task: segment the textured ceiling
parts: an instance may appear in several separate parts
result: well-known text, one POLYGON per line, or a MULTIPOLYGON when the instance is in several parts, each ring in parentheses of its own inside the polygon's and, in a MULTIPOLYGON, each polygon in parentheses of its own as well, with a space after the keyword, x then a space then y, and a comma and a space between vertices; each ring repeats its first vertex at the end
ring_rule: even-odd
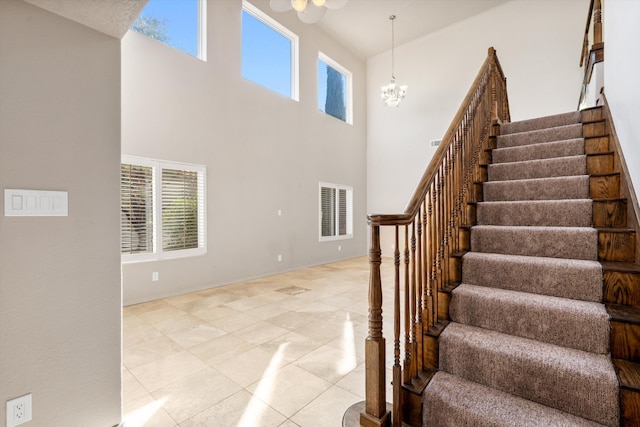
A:
POLYGON ((24 1, 61 16, 74 21, 101 32, 119 39, 122 38, 145 6, 148 0, 24 0, 24 1))

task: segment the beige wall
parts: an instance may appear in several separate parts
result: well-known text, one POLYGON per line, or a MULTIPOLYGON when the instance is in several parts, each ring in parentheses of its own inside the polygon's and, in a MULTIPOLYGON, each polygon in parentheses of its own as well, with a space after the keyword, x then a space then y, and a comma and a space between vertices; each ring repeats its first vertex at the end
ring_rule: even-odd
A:
POLYGON ((637 75, 640 68, 640 58, 637 53, 640 40, 640 27, 637 22, 640 15, 640 2, 633 0, 605 0, 603 5, 605 56, 604 66, 605 92, 613 117, 616 129, 627 165, 631 175, 636 196, 640 190, 640 127, 638 119, 640 118, 640 80, 637 75))
POLYGON ((31 392, 33 396, 33 420, 28 426, 109 427, 120 422, 121 402, 120 387, 121 297, 119 257, 118 170, 120 151, 120 41, 17 0, 1 0, 0 5, 0 188, 14 188, 68 191, 69 217, 0 217, 0 421, 4 425, 6 400, 31 392))
MULTIPOLYGON (((506 76, 512 121, 576 110, 582 77, 579 65, 579 57, 589 0, 563 0, 553 1, 527 0, 512 0, 419 39, 397 47, 395 51, 395 72, 398 83, 409 85, 407 97, 397 109, 385 107, 377 95, 381 86, 389 81, 391 62, 390 51, 369 59, 367 65, 368 94, 367 127, 367 210, 372 213, 399 213, 403 211, 436 149, 430 146, 430 141, 442 138, 487 55, 489 46, 494 46, 506 76)), ((384 229, 383 234, 383 253, 390 254, 391 242, 384 229)), ((396 31, 402 31, 402 15, 396 18, 396 31)))
POLYGON ((204 62, 131 31, 122 40, 123 93, 122 106, 122 146, 124 154, 206 165, 207 169, 208 227, 208 253, 203 256, 158 262, 142 262, 123 265, 124 305, 340 259, 364 255, 366 251, 366 67, 364 62, 312 25, 301 23, 293 13, 271 13, 267 0, 253 1, 255 5, 271 15, 300 37, 300 101, 296 102, 241 78, 241 5, 239 1, 208 1, 208 60, 204 62), (317 111, 317 59, 319 50, 352 71, 354 83, 354 119, 351 125, 317 111), (320 181, 353 186, 354 192, 354 238, 349 240, 318 242, 318 186, 320 181), (159 282, 151 281, 153 271, 159 272, 159 282), (282 254, 282 262, 277 261, 277 254, 282 254))

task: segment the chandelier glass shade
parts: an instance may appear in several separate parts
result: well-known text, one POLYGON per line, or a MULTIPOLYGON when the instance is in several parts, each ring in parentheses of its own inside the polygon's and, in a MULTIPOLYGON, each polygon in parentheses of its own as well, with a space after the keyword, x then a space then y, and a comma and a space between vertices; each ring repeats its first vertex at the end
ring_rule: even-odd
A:
POLYGON ((391 107, 397 107, 404 98, 405 98, 408 87, 407 85, 397 85, 394 70, 394 42, 395 44, 394 35, 394 21, 397 17, 392 14, 389 18, 391 22, 391 64, 391 80, 389 84, 381 87, 381 97, 385 105, 391 107))

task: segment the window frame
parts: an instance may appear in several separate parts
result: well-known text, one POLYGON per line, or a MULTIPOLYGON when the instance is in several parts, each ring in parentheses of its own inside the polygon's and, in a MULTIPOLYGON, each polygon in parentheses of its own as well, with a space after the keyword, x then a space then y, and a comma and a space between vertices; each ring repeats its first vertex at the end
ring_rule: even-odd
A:
POLYGON ((151 252, 132 254, 121 254, 121 263, 128 263, 146 261, 157 261, 203 255, 207 253, 207 214, 206 169, 204 165, 167 161, 128 155, 121 155, 121 164, 128 164, 148 167, 152 167, 152 197, 153 203, 152 217, 153 229, 153 243, 151 252), (164 251, 163 248, 162 207, 162 169, 178 170, 198 173, 198 223, 199 227, 198 236, 198 247, 194 248, 164 251))
MULTIPOLYGON (((325 182, 319 182, 318 199, 318 224, 319 242, 342 240, 353 239, 353 187, 346 185, 329 183, 325 182), (343 235, 337 234, 329 236, 322 236, 322 188, 336 189, 336 196, 340 190, 346 190, 346 225, 347 233, 343 235)), ((339 215, 340 209, 338 195, 336 198, 335 220, 336 228, 336 233, 339 233, 339 215)))
MULTIPOLYGON (((130 28, 130 30, 136 32, 141 35, 156 41, 168 47, 182 52, 206 62, 207 60, 207 0, 197 0, 196 41, 196 53, 195 55, 183 49, 171 45, 165 42, 147 36, 133 29, 133 23, 130 28)), ((141 15, 144 10, 142 10, 136 19, 141 15)), ((145 7, 148 5, 148 2, 145 7)))
MULTIPOLYGON (((346 104, 345 108, 346 116, 344 122, 353 125, 353 73, 321 51, 318 51, 318 61, 321 61, 328 65, 340 73, 345 76, 345 94, 346 104)), ((320 101, 320 94, 317 90, 317 105, 320 101)), ((331 117, 335 117, 319 109, 320 112, 331 117)), ((319 88, 319 75, 317 75, 317 88, 319 88)), ((338 120, 343 121, 338 118, 338 120)))
MULTIPOLYGON (((242 11, 247 13, 284 37, 288 39, 291 43, 290 59, 291 63, 291 89, 291 95, 289 98, 299 103, 299 36, 281 24, 251 3, 246 0, 242 0, 242 11)), ((282 94, 258 82, 247 79, 246 80, 261 86, 275 93, 282 94)))

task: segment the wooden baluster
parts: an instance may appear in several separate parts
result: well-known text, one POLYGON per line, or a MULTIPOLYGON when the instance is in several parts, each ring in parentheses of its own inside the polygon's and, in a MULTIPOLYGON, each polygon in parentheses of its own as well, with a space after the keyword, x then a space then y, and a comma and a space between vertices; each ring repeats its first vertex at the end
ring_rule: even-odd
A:
POLYGON ((428 282, 429 280, 426 266, 426 262, 428 254, 428 225, 426 221, 426 212, 423 199, 422 206, 418 211, 417 221, 422 223, 421 228, 423 232, 420 243, 423 249, 420 258, 418 259, 419 267, 422 272, 422 281, 417 283, 415 304, 416 312, 416 334, 418 338, 417 345, 417 364, 416 369, 418 373, 423 370, 423 333, 426 321, 428 328, 428 299, 427 295, 428 291, 428 282))
MULTIPOLYGON (((411 349, 413 368, 412 376, 416 376, 418 372, 422 369, 422 326, 420 320, 420 315, 417 309, 418 308, 415 301, 411 301, 414 308, 413 320, 414 324, 412 328, 412 345, 411 349)), ((419 261, 416 257, 416 243, 420 244, 416 240, 416 220, 415 218, 411 225, 412 230, 411 235, 411 258, 412 262, 411 269, 411 287, 413 290, 414 299, 415 299, 416 291, 418 285, 416 277, 416 271, 419 261)))
POLYGON ((414 338, 414 308, 413 300, 415 297, 415 293, 412 287, 414 283, 410 281, 410 264, 409 239, 408 226, 405 225, 404 230, 404 294, 404 308, 405 352, 403 376, 403 381, 408 383, 415 374, 415 369, 414 355, 412 355, 412 338, 414 338))
POLYGON ((400 362, 400 340, 401 332, 400 327, 401 323, 400 284, 400 261, 399 238, 399 226, 395 225, 395 232, 394 269, 394 350, 393 379, 392 383, 393 389, 393 404, 392 425, 398 426, 402 426, 402 372, 400 362))
POLYGON ((424 252, 426 249, 423 236, 426 236, 426 230, 423 231, 423 225, 420 219, 420 208, 414 220, 416 222, 417 234, 417 250, 415 266, 414 266, 416 273, 416 289, 420 289, 425 279, 424 274, 424 270, 422 267, 422 260, 424 252))
POLYGON ((360 414, 360 425, 369 427, 378 426, 390 426, 390 414, 386 409, 385 350, 385 341, 382 330, 382 287, 380 269, 381 260, 380 237, 380 227, 376 225, 371 225, 371 244, 369 256, 370 270, 369 295, 369 311, 368 336, 365 341, 365 411, 360 414))
POLYGON ((438 233, 437 228, 438 226, 436 204, 436 186, 435 181, 431 186, 430 191, 431 199, 431 203, 429 207, 430 231, 430 243, 431 273, 430 281, 431 285, 430 287, 432 303, 430 309, 430 326, 434 325, 436 320, 433 314, 437 305, 437 293, 435 293, 437 286, 438 263, 437 261, 438 233))

